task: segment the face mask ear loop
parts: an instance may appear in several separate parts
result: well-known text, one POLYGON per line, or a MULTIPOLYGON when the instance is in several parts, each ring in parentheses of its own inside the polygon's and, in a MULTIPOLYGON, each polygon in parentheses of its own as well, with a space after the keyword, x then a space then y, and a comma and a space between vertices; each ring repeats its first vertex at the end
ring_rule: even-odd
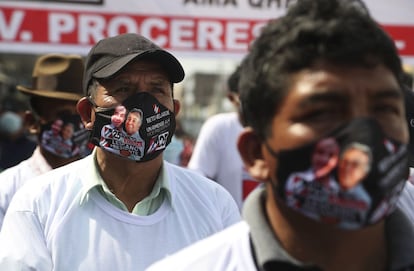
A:
POLYGON ((87 96, 88 101, 90 102, 92 106, 97 110, 94 110, 98 112, 103 110, 98 110, 101 109, 101 108, 97 106, 92 97, 93 96, 88 95, 90 96, 87 96))
POLYGON ((92 105, 95 109, 95 112, 99 113, 100 112, 105 112, 110 110, 115 109, 116 106, 108 108, 105 108, 97 106, 95 102, 93 100, 91 96, 88 96, 87 98, 88 100, 92 105))
POLYGON ((275 151, 271 148, 267 142, 268 141, 264 141, 264 143, 267 149, 274 158, 278 158, 279 157, 279 153, 275 151))

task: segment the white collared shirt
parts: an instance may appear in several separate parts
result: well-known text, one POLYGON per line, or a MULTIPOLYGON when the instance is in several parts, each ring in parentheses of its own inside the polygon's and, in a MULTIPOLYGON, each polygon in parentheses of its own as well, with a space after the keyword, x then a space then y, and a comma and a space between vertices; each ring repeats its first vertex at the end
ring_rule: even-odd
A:
POLYGON ((13 197, 17 191, 19 189, 29 180, 53 169, 48 163, 41 153, 38 145, 33 153, 31 157, 23 161, 17 165, 13 167, 7 169, 0 173, 0 231, 2 226, 2 225, 5 214, 13 197))
POLYGON ((171 200, 164 200, 162 204, 153 214, 146 216, 137 215, 124 211, 110 203, 102 194, 88 185, 88 180, 92 178, 96 168, 93 156, 87 157, 51 171, 35 179, 17 192, 6 215, 0 237, 0 270, 71 270, 84 271, 143 270, 150 264, 182 248, 240 221, 240 215, 236 203, 225 189, 216 183, 186 169, 164 162, 163 166, 167 173, 171 194, 171 200))

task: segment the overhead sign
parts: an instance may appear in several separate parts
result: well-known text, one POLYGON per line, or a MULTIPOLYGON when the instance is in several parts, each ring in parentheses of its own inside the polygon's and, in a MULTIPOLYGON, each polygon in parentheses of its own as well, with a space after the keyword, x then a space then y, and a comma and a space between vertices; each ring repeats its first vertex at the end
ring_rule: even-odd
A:
MULTIPOLYGON (((269 20, 283 15, 289 5, 293 4, 295 0, 167 0, 90 0, 24 1, 0 1, 0 52, 41 53, 56 51, 70 53, 86 54, 92 45, 102 38, 128 32, 140 33, 151 39, 159 45, 175 53, 195 57, 201 55, 215 57, 240 57, 246 53, 250 43, 256 38, 262 26, 269 20)), ((409 59, 414 59, 414 17, 409 11, 414 11, 414 0, 394 0, 391 5, 389 1, 369 0, 367 4, 375 18, 394 39, 401 55, 409 59)))

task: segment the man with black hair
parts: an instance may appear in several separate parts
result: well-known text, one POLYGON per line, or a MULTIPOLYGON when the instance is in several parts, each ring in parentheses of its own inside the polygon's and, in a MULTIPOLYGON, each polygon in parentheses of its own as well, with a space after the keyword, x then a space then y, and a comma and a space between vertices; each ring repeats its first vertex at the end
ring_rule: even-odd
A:
MULTIPOLYGON (((247 126, 239 137, 238 147, 244 162, 253 177, 264 182, 264 186, 253 191, 246 200, 243 210, 244 221, 196 244, 152 266, 148 271, 166 270, 173 265, 174 270, 262 270, 351 270, 355 271, 386 270, 414 270, 414 227, 395 204, 408 178, 408 148, 409 136, 405 118, 404 96, 402 90, 402 65, 394 42, 369 14, 360 1, 344 0, 299 0, 284 16, 267 24, 253 45, 241 72, 240 93, 243 116, 247 126), (307 193, 302 199, 307 202, 296 209, 286 204, 290 195, 285 186, 289 175, 311 168, 311 156, 315 145, 322 139, 335 137, 341 154, 349 145, 358 144, 366 146, 372 154, 369 170, 359 183, 363 193, 341 188, 335 193, 328 194, 323 189, 307 193), (361 194, 369 197, 367 211, 359 216, 361 194), (351 197, 354 203, 344 200, 351 197)), ((338 162, 328 174, 338 182, 338 162)))
POLYGON ((198 171, 203 175, 214 180, 228 190, 235 200, 241 210, 245 198, 259 183, 251 177, 245 168, 237 148, 237 139, 243 128, 242 123, 241 116, 239 112, 240 108, 238 85, 240 78, 241 65, 239 65, 228 78, 227 83, 228 91, 227 96, 237 111, 217 114, 207 119, 201 128, 188 165, 188 168, 198 171))

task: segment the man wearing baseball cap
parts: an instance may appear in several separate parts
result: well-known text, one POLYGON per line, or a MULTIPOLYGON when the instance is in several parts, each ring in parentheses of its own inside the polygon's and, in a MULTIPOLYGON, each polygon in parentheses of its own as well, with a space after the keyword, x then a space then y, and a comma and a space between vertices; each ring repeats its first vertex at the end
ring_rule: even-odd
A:
POLYGON ((7 213, 0 236, 0 270, 11 270, 67 270, 143 270, 151 263, 239 221, 240 217, 236 203, 225 189, 216 183, 189 170, 169 164, 163 160, 163 152, 170 141, 175 129, 175 117, 181 105, 173 97, 173 84, 183 80, 184 74, 182 66, 174 56, 142 36, 135 34, 124 34, 100 40, 90 51, 86 59, 83 85, 85 97, 79 100, 77 107, 86 128, 91 131, 90 140, 96 147, 90 156, 44 175, 42 185, 27 186, 16 195, 7 213), (141 139, 136 139, 125 132, 125 122, 120 129, 111 128, 110 123, 115 107, 123 105, 128 112, 138 110, 142 112, 142 122, 139 132, 141 139))
POLYGON ((28 96, 32 111, 27 111, 25 118, 26 126, 30 127, 30 132, 37 137, 37 146, 31 157, 23 161, 19 164, 4 171, 0 175, 0 230, 2 225, 3 219, 11 200, 18 189, 30 179, 76 160, 91 152, 87 150, 88 134, 76 110, 76 104, 82 95, 82 74, 84 66, 81 56, 52 53, 41 56, 37 59, 32 72, 32 87, 18 85, 17 89, 28 96), (63 141, 57 122, 62 125, 70 123, 74 128, 74 134, 68 142, 63 141), (72 143, 70 147, 67 142, 72 143))

